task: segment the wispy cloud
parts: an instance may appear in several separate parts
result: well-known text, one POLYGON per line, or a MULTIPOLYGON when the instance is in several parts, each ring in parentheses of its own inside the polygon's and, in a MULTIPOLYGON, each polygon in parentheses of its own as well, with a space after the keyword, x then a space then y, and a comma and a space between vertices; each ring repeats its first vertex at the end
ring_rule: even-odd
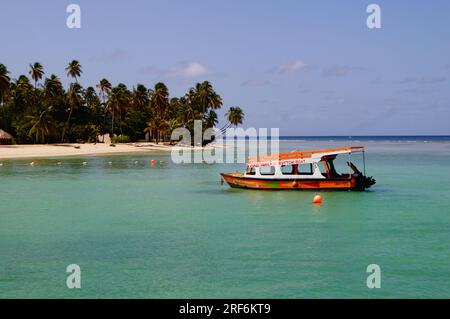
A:
POLYGON ((161 76, 163 73, 163 69, 152 66, 145 66, 147 67, 142 67, 138 69, 138 72, 144 74, 144 75, 155 76, 161 76))
POLYGON ((448 79, 447 78, 442 76, 425 76, 415 77, 411 76, 402 80, 400 83, 405 84, 434 84, 444 82, 448 79))
POLYGON ((120 49, 119 49, 108 53, 106 53, 93 57, 92 60, 97 61, 121 61, 129 59, 132 55, 127 51, 120 49))
POLYGON ((265 86, 270 84, 270 81, 265 79, 250 79, 248 80, 243 82, 241 85, 247 87, 258 87, 265 86))
POLYGON ((427 87, 422 89, 416 88, 406 88, 398 90, 397 93, 402 94, 418 94, 422 95, 429 94, 434 94, 439 91, 434 88, 427 87))
POLYGON ((204 76, 210 73, 207 67, 199 63, 195 62, 180 62, 168 70, 167 75, 170 76, 180 78, 188 78, 204 76))
POLYGON ((106 56, 106 58, 111 59, 117 60, 121 60, 129 58, 130 56, 129 52, 128 52, 124 50, 117 50, 106 56))
POLYGON ((300 70, 305 69, 306 65, 302 60, 298 60, 290 62, 282 64, 281 64, 271 70, 273 72, 281 74, 288 74, 290 75, 298 73, 300 70))
POLYGON ((376 76, 378 77, 375 77, 370 80, 370 84, 375 84, 373 85, 380 84, 383 82, 383 78, 380 76, 376 76))
POLYGON ((196 62, 179 62, 174 65, 168 68, 159 68, 152 66, 144 67, 138 70, 143 74, 169 78, 186 79, 199 77, 204 76, 210 74, 210 70, 204 65, 200 63, 196 62))
POLYGON ((341 77, 346 76, 352 72, 357 71, 361 71, 365 69, 363 67, 353 66, 331 66, 323 69, 322 74, 325 77, 341 77))

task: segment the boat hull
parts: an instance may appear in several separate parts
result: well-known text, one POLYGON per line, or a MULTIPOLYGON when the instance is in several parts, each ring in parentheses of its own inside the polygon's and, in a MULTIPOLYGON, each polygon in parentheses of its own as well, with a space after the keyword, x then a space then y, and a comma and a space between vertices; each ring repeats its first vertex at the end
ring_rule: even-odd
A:
POLYGON ((241 174, 235 174, 231 173, 227 174, 221 173, 223 179, 233 188, 249 189, 272 190, 316 190, 320 189, 325 190, 361 190, 356 180, 353 176, 350 178, 328 179, 265 179, 248 177, 241 174))

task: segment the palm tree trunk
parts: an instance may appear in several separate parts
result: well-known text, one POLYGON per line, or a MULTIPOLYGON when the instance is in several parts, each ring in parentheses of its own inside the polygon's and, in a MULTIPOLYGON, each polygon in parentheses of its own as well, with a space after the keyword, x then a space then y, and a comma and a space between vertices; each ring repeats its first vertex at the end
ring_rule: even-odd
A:
POLYGON ((119 120, 120 134, 123 135, 122 126, 122 112, 120 108, 119 109, 119 120))
POLYGON ((227 128, 228 129, 232 124, 230 122, 228 123, 221 128, 220 130, 221 132, 225 132, 227 128))
POLYGON ((64 143, 65 134, 68 126, 70 122, 70 120, 72 116, 73 111, 73 107, 71 107, 68 118, 64 126, 62 134, 61 143, 64 143))
POLYGON ((114 135, 114 115, 115 111, 114 113, 114 107, 112 110, 112 120, 111 133, 111 137, 115 136, 114 135))

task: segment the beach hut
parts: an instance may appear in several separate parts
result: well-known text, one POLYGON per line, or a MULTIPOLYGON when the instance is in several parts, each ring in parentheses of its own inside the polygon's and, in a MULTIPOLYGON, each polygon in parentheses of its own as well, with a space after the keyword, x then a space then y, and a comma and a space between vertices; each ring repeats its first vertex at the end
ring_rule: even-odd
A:
POLYGON ((0 145, 10 145, 12 144, 14 140, 13 136, 4 131, 0 129, 0 145))

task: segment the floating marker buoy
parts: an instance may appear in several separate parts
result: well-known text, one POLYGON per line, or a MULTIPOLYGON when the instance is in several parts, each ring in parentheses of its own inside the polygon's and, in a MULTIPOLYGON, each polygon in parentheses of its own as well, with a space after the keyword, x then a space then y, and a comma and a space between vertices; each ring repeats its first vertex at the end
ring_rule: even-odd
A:
POLYGON ((111 160, 110 162, 109 160, 108 165, 110 165, 111 167, 112 163, 111 160))
POLYGON ((83 162, 82 165, 87 165, 87 162, 83 162))
POLYGON ((0 163, 0 167, 4 166, 3 165, 3 163, 0 163))
POLYGON ((150 160, 150 164, 153 166, 155 164, 155 160, 151 159, 153 160, 150 160))
POLYGON ((322 197, 320 195, 316 195, 315 197, 314 195, 313 202, 313 203, 317 204, 321 204, 322 202, 322 197))
POLYGON ((57 162, 57 165, 62 165, 62 162, 57 162))
POLYGON ((164 164, 164 160, 163 162, 161 159, 160 164, 164 164))
POLYGON ((30 166, 34 167, 36 164, 34 161, 30 163, 30 166))
POLYGON ((134 164, 137 165, 138 163, 138 161, 135 161, 134 164))

